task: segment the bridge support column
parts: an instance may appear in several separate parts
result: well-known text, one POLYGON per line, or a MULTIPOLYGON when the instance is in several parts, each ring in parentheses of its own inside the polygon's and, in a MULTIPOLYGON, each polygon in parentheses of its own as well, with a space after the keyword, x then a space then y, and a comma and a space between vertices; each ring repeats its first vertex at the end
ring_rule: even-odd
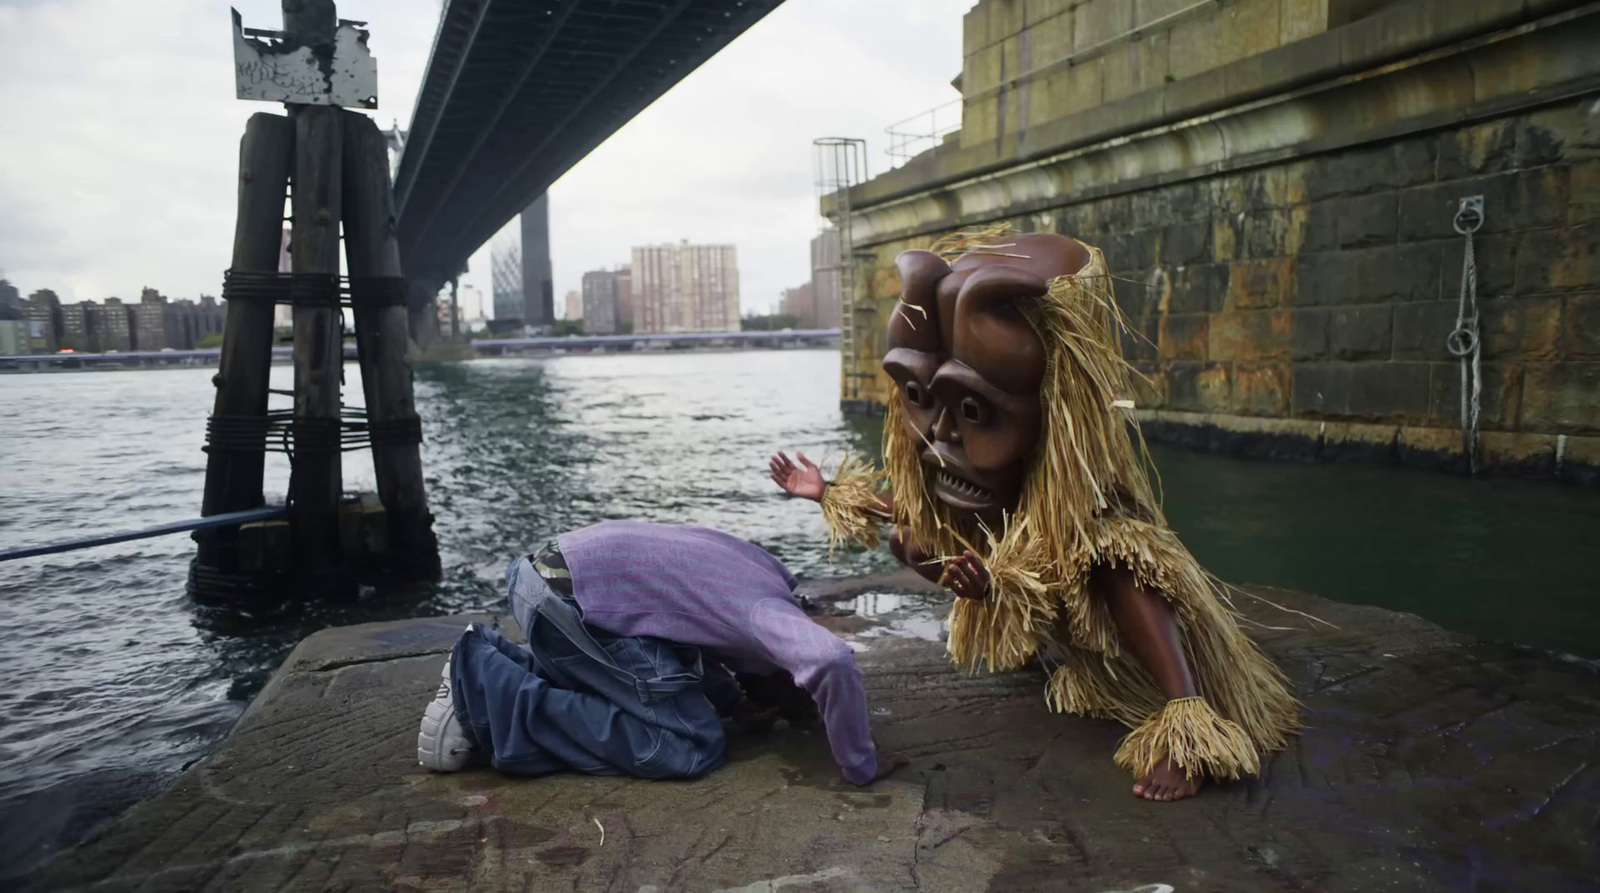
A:
POLYGON ((428 278, 411 278, 408 300, 409 324, 410 337, 418 348, 427 349, 436 345, 439 339, 439 328, 437 316, 437 293, 440 287, 439 281, 428 278))
MULTIPOLYGON (((437 579, 440 570, 437 544, 427 503, 420 454, 420 425, 415 408, 409 347, 407 303, 386 302, 379 306, 356 299, 354 315, 378 494, 386 513, 390 554, 403 557, 418 578, 437 579), (394 433, 414 427, 417 437, 399 437, 394 433)), ((368 116, 344 111, 343 183, 345 240, 348 271, 353 280, 371 277, 396 278, 401 276, 384 137, 368 116)))

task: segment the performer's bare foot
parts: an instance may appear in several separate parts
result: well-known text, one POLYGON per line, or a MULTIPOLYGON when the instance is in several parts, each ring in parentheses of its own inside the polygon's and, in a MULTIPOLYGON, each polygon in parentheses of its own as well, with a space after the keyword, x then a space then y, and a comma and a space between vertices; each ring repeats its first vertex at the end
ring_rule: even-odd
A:
POLYGON ((1145 799, 1160 801, 1172 801, 1184 799, 1198 793, 1204 783, 1203 776, 1186 777, 1184 771, 1169 760, 1165 761, 1132 788, 1134 794, 1145 799))

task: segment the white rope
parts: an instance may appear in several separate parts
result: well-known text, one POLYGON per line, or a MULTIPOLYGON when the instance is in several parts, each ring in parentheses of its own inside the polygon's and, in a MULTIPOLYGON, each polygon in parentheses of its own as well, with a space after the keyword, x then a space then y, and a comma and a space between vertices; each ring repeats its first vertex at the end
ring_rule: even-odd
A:
POLYGON ((1461 388, 1461 417, 1463 449, 1469 463, 1469 473, 1476 474, 1479 420, 1481 399, 1481 347, 1476 289, 1477 281, 1474 244, 1474 235, 1484 221, 1482 195, 1462 198, 1452 226, 1465 240, 1457 319, 1455 327, 1446 339, 1447 350, 1460 360, 1461 388))

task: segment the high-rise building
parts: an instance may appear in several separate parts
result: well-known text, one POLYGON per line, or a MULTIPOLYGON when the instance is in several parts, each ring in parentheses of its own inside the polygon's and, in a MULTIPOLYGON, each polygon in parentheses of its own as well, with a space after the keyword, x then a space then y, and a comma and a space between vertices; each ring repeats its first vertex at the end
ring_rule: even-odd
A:
POLYGON ((615 273, 617 289, 617 315, 618 329, 623 331, 632 332, 634 324, 634 307, 635 303, 632 285, 632 274, 630 265, 622 265, 615 273))
POLYGON ((522 280, 524 307, 521 318, 525 325, 540 328, 548 327, 554 320, 553 278, 549 239, 548 196, 543 194, 521 212, 520 219, 522 280))
POLYGON ((24 355, 30 352, 28 345, 28 323, 21 319, 0 319, 0 356, 13 356, 24 355))
POLYGON ((59 333, 59 348, 82 352, 98 350, 98 344, 93 327, 98 308, 92 301, 81 301, 71 304, 64 304, 59 307, 60 328, 59 333))
POLYGON ((136 328, 134 307, 126 305, 117 297, 110 297, 98 308, 98 318, 93 327, 99 337, 99 348, 104 351, 128 352, 134 350, 134 335, 136 328))
POLYGON ((491 248, 492 310, 494 319, 503 323, 513 320, 520 325, 524 308, 522 254, 520 240, 501 240, 491 248))
POLYGON ((634 247, 631 252, 635 311, 635 332, 652 334, 667 332, 680 321, 681 315, 675 312, 680 299, 672 293, 677 283, 674 245, 634 247))
MULTIPOLYGON (((210 335, 221 335, 225 321, 225 306, 219 303, 214 296, 202 295, 198 302, 188 299, 180 299, 171 302, 167 308, 166 342, 164 346, 176 350, 190 350, 200 347, 203 339, 210 335)), ((141 343, 140 350, 150 350, 141 343)))
POLYGON ((61 345, 61 306, 57 295, 49 289, 39 289, 29 296, 26 314, 30 351, 34 353, 55 353, 61 345))
POLYGON ((585 272, 582 281, 582 314, 585 334, 614 334, 618 331, 619 303, 619 277, 626 275, 620 271, 599 271, 585 272))
POLYGON ((27 303, 22 297, 18 289, 7 280, 0 278, 0 320, 25 320, 27 315, 27 303))
POLYGON ((157 290, 147 287, 142 289, 140 303, 134 308, 135 324, 134 341, 139 351, 158 351, 169 348, 179 349, 175 336, 175 308, 157 290))
POLYGON ((817 310, 814 295, 814 287, 812 283, 807 283, 798 287, 784 290, 781 305, 781 313, 794 318, 796 328, 805 329, 818 329, 817 310))
POLYGON ((219 302, 215 296, 207 295, 201 295, 196 309, 197 319, 196 339, 198 340, 207 336, 220 336, 224 333, 226 318, 226 307, 225 302, 219 302))
POLYGON ((813 327, 828 329, 840 327, 841 321, 841 266, 840 235, 837 230, 827 229, 811 241, 812 297, 814 312, 813 327))
POLYGON ((563 319, 570 320, 581 320, 584 315, 584 307, 582 293, 577 290, 570 290, 564 295, 563 319))
POLYGON ((189 299, 179 299, 171 302, 170 309, 172 323, 169 332, 169 346, 175 350, 191 350, 198 346, 199 332, 199 311, 195 303, 189 299))
POLYGON ((692 245, 685 241, 681 243, 636 247, 632 250, 632 285, 636 331, 647 333, 709 331, 738 331, 740 327, 738 270, 735 245, 692 245))

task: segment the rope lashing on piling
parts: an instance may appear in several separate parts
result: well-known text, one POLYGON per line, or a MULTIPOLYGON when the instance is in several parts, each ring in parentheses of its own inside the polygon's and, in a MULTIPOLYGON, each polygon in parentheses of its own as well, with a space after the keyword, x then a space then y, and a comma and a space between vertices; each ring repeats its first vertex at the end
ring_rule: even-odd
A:
POLYGON ((366 424, 368 442, 372 445, 391 445, 404 446, 421 444, 423 437, 420 419, 417 415, 385 420, 369 420, 366 424))
POLYGON ((349 452, 374 445, 395 446, 418 445, 423 439, 420 418, 415 415, 387 420, 370 420, 365 409, 358 407, 342 408, 340 418, 296 418, 290 409, 271 410, 264 416, 242 415, 214 415, 208 418, 204 451, 253 452, 280 452, 288 455, 292 464, 295 453, 349 452))
POLYGON ((371 308, 405 306, 409 292, 409 282, 403 277, 369 276, 340 276, 332 274, 247 271, 224 270, 223 298, 228 301, 251 301, 313 307, 327 307, 338 306, 371 308))
POLYGON ((1465 239, 1457 318, 1455 326, 1446 339, 1446 349, 1460 361, 1462 443, 1470 474, 1476 474, 1481 394, 1481 349, 1474 236, 1484 222, 1483 196, 1462 197, 1452 227, 1465 239))
POLYGON ((343 445, 342 422, 339 418, 298 417, 291 419, 292 446, 291 461, 294 455, 326 455, 340 452, 343 445))
POLYGON ((205 438, 206 444, 202 449, 206 452, 218 451, 233 452, 262 452, 266 450, 266 441, 271 431, 272 423, 268 417, 224 414, 207 417, 205 438))

